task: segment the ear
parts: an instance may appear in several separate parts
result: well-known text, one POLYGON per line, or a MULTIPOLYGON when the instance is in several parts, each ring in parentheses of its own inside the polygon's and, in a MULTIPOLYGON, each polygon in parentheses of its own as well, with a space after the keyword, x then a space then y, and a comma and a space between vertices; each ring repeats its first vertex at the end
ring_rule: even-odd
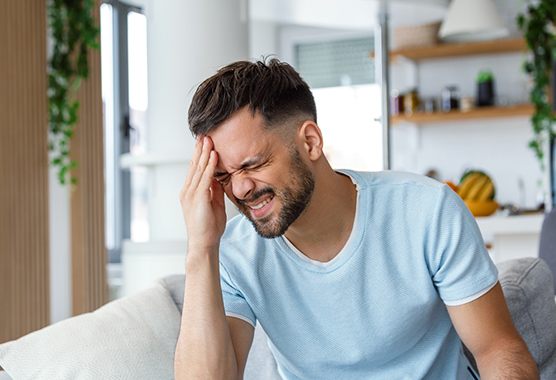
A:
POLYGON ((316 123, 312 121, 305 121, 298 131, 298 136, 300 140, 303 145, 303 149, 306 151, 309 157, 313 161, 315 161, 321 157, 323 153, 323 141, 322 134, 320 129, 316 123))

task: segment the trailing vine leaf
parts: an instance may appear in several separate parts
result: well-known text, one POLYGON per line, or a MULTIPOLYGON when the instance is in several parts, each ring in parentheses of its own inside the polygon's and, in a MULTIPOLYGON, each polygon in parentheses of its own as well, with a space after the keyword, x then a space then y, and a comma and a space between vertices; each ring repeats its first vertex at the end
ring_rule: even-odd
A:
POLYGON ((553 63, 556 59, 556 39, 554 26, 556 19, 556 0, 541 0, 540 1, 530 2, 525 13, 518 15, 517 22, 524 35, 528 48, 532 53, 532 57, 524 63, 523 69, 533 80, 533 86, 530 93, 530 99, 534 106, 534 111, 531 120, 534 136, 529 145, 540 162, 541 170, 545 170, 544 158, 546 153, 545 149, 547 142, 552 140, 556 135, 553 126, 556 119, 552 112, 548 95, 550 83, 550 71, 553 63))
POLYGON ((93 18, 92 13, 94 5, 94 0, 48 0, 48 16, 53 42, 53 49, 48 68, 49 125, 50 135, 49 148, 53 153, 52 165, 58 168, 57 176, 61 184, 69 183, 76 184, 76 178, 70 178, 70 171, 78 166, 77 162, 71 160, 69 155, 70 143, 78 117, 79 103, 75 98, 75 94, 81 83, 82 79, 86 79, 89 73, 87 52, 91 49, 99 49, 98 38, 100 31, 93 18))

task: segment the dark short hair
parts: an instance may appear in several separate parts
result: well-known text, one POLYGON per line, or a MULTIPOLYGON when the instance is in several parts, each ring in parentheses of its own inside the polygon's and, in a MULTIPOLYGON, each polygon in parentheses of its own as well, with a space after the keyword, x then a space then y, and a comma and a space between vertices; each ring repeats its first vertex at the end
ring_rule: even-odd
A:
POLYGON ((289 120, 296 119, 302 116, 316 123, 316 108, 314 99, 309 87, 296 71, 288 64, 275 59, 252 62, 248 61, 238 61, 222 68, 213 76, 205 80, 197 89, 193 97, 188 116, 190 129, 194 136, 205 135, 216 128, 234 113, 247 105, 254 116, 259 111, 265 122, 265 127, 270 130, 286 126, 289 120))

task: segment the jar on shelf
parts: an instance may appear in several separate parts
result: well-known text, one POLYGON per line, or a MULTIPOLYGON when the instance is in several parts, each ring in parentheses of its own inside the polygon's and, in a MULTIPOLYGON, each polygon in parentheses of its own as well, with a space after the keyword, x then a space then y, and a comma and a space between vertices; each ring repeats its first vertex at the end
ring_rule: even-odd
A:
POLYGON ((468 111, 474 108, 475 106, 475 99, 472 97, 464 97, 461 99, 461 103, 460 107, 462 111, 468 111))
POLYGON ((423 111, 424 112, 428 114, 429 114, 433 113, 437 111, 437 99, 436 99, 433 97, 429 97, 425 99, 424 98, 423 111))
POLYGON ((391 115, 397 116, 404 112, 404 95, 399 92, 399 91, 395 89, 391 91, 391 115))
POLYGON ((407 92, 404 96, 404 113, 406 116, 410 116, 414 114, 416 112, 419 105, 419 99, 416 87, 407 92))
POLYGON ((445 87, 442 91, 442 110, 446 112, 452 110, 459 109, 459 91, 458 87, 454 85, 450 85, 445 87))

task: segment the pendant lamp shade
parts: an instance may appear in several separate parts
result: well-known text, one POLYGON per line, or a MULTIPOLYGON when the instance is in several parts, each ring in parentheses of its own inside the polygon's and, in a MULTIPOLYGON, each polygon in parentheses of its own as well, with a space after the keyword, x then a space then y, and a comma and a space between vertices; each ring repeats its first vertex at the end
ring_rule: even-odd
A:
POLYGON ((439 37, 443 40, 449 42, 456 42, 486 40, 499 38, 507 36, 509 32, 502 20, 492 0, 452 0, 447 15, 444 20, 439 31, 439 37))

